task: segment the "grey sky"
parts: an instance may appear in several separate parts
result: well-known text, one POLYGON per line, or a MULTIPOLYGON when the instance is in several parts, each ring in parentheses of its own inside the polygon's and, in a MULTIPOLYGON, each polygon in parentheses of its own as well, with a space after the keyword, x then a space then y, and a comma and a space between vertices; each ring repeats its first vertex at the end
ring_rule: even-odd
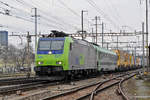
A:
MULTIPOLYGON (((37 7, 40 17, 38 21, 40 23, 38 26, 38 32, 40 31, 43 33, 47 33, 51 31, 49 30, 56 29, 62 31, 73 33, 81 29, 81 24, 80 26, 81 20, 80 16, 81 14, 81 10, 87 10, 88 12, 89 13, 84 13, 84 25, 85 29, 89 32, 91 32, 91 28, 93 27, 94 22, 92 19, 96 16, 100 16, 102 20, 105 24, 105 32, 109 32, 110 29, 115 32, 119 32, 120 29, 122 29, 122 26, 129 26, 125 28, 128 31, 133 31, 136 29, 141 32, 141 22, 146 20, 145 19, 145 0, 141 0, 143 4, 140 4, 140 0, 0 0, 6 3, 10 6, 16 8, 14 9, 9 7, 5 5, 0 3, 0 7, 8 9, 10 10, 10 14, 14 15, 15 16, 19 16, 27 19, 28 20, 34 21, 34 19, 30 16, 35 13, 34 12, 32 8, 37 7)), ((9 31, 20 32, 25 32, 30 31, 33 35, 34 33, 34 23, 15 18, 16 17, 11 17, 0 14, 0 20, 1 18, 0 24, 7 26, 8 26, 8 28, 2 27, 2 29, 5 29, 9 31)), ((100 32, 101 31, 101 27, 99 25, 98 31, 100 32)), ((1 11, 3 10, 0 8, 0 12, 1 11)))
MULTIPOLYGON (((39 10, 38 11, 40 16, 41 16, 39 21, 40 25, 39 26, 39 30, 43 31, 44 30, 48 31, 55 28, 61 30, 60 26, 58 25, 59 24, 63 24, 64 31, 72 32, 76 31, 76 27, 81 30, 80 25, 81 20, 80 18, 81 10, 87 10, 88 14, 84 13, 84 22, 85 28, 89 31, 90 31, 91 25, 88 25, 87 19, 89 20, 92 25, 93 21, 90 19, 92 19, 96 16, 100 16, 106 25, 107 30, 111 29, 115 31, 119 31, 120 28, 121 30, 121 26, 127 26, 131 27, 126 30, 140 29, 141 25, 141 21, 145 20, 144 19, 144 6, 144 2, 143 1, 141 6, 139 0, 17 0, 21 2, 20 3, 15 0, 0 0, 10 5, 21 10, 29 12, 31 15, 31 9, 36 6, 39 10), (46 22, 49 24, 51 25, 43 25, 42 23, 45 23, 43 17, 46 17, 55 22, 46 22), (99 11, 99 12, 90 4, 94 4, 95 2, 97 6, 99 11), (55 21, 56 22, 59 23, 57 24, 56 25, 55 21), (57 19, 53 18, 56 17, 57 19), (53 26, 49 26, 52 25, 54 26, 52 27, 53 26), (70 12, 73 11, 75 12, 70 12)), ((16 28, 18 27, 23 30, 28 31, 29 29, 29 31, 34 28, 32 23, 21 20, 15 19, 17 18, 8 17, 1 15, 0 14, 0 18, 5 20, 1 20, 1 23, 5 25, 12 26, 15 24, 16 28)), ((11 9, 1 4, 0 5, 4 8, 8 8, 12 14, 20 16, 26 17, 29 19, 31 19, 30 15, 25 14, 22 12, 23 13, 18 13, 15 9, 11 9)), ((32 14, 34 14, 33 11, 32 9, 32 14)))

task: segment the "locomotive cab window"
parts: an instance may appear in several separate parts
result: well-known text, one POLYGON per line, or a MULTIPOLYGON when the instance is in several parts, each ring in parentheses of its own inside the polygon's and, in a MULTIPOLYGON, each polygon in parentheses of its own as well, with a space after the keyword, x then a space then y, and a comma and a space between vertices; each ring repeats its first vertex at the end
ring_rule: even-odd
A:
POLYGON ((63 50, 64 45, 64 41, 62 40, 41 40, 40 42, 39 40, 38 50, 63 50))
POLYGON ((38 49, 41 50, 50 50, 50 47, 51 41, 40 41, 39 44, 38 49))
POLYGON ((51 41, 51 50, 62 50, 64 45, 64 41, 56 40, 58 41, 55 40, 53 41, 51 41))

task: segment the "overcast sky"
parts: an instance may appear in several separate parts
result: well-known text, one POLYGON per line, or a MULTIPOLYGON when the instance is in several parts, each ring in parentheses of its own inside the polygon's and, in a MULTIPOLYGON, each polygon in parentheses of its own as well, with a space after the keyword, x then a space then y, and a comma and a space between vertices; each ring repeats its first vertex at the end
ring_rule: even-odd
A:
MULTIPOLYGON (((25 18, 28 20, 34 21, 31 15, 34 14, 34 10, 32 8, 36 7, 38 9, 38 13, 40 16, 38 21, 39 23, 38 30, 41 31, 48 31, 52 29, 56 29, 65 31, 70 32, 74 32, 81 29, 81 24, 80 26, 81 20, 81 10, 85 10, 89 12, 86 13, 85 11, 84 16, 84 26, 87 31, 91 31, 92 25, 93 23, 94 25, 94 20, 91 20, 96 16, 100 16, 102 21, 106 24, 106 30, 111 30, 118 31, 123 28, 121 27, 124 26, 129 26, 125 28, 128 30, 134 31, 132 30, 138 29, 138 31, 141 27, 141 22, 144 21, 145 14, 144 10, 145 4, 144 0, 142 0, 142 2, 140 5, 140 0, 0 0, 1 1, 8 4, 9 6, 3 5, 5 4, 0 3, 1 11, 3 11, 2 7, 3 8, 10 10, 10 14, 14 16, 17 16, 25 18), (9 8, 12 7, 14 8, 9 8)), ((8 26, 12 28, 17 31, 29 31, 34 30, 34 25, 32 22, 24 21, 24 20, 13 17, 9 17, 1 14, 0 16, 1 20, 1 24, 8 26)))
MULTIPOLYGON (((40 16, 38 19, 38 32, 47 33, 51 31, 49 30, 58 30, 70 33, 74 33, 78 30, 81 30, 81 10, 84 10, 89 11, 84 13, 84 29, 90 33, 93 26, 94 28, 93 24, 96 24, 94 20, 95 16, 100 16, 100 19, 99 24, 103 21, 105 24, 105 32, 109 32, 111 30, 114 32, 119 32, 119 30, 124 29, 128 31, 132 32, 135 30, 141 31, 141 25, 142 21, 145 21, 145 0, 93 0, 0 0, 1 1, 0 6, 0 12, 5 12, 3 11, 7 9, 10 10, 10 15, 12 16, 8 16, 1 14, 0 15, 0 25, 4 25, 0 28, 4 30, 8 30, 10 32, 26 32, 28 31, 34 34, 34 18, 30 16, 35 14, 34 13, 34 9, 31 9, 35 7, 38 9, 38 15, 40 16), (127 27, 122 27, 122 26, 126 26, 127 27), (17 18, 19 17, 20 19, 17 18)), ((98 31, 101 32, 101 26, 98 26, 98 31)))

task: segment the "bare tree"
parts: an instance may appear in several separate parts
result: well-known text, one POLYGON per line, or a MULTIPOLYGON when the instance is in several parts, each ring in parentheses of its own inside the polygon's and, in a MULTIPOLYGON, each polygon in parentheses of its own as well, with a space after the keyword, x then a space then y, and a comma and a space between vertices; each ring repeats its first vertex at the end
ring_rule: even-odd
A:
POLYGON ((5 47, 1 48, 0 52, 1 50, 0 55, 2 59, 3 64, 4 62, 4 67, 6 67, 8 62, 8 48, 6 47, 5 47))
POLYGON ((14 66, 18 68, 20 67, 24 67, 26 65, 27 67, 27 64, 29 68, 32 62, 33 64, 34 60, 34 56, 32 47, 29 47, 29 49, 26 45, 21 49, 14 47, 16 46, 10 45, 6 48, 0 49, 0 58, 1 58, 3 62, 5 67, 6 67, 8 63, 10 63, 14 65, 14 66))

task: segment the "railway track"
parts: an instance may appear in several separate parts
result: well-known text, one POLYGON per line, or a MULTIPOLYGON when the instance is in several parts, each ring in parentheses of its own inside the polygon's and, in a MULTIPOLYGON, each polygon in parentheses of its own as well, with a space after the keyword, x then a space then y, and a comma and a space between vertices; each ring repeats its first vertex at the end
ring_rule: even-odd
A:
POLYGON ((35 88, 41 86, 43 85, 41 84, 43 84, 47 81, 43 81, 41 82, 36 82, 23 84, 15 85, 7 86, 3 88, 0 88, 0 94, 9 94, 13 93, 17 91, 27 90, 28 89, 35 88))
POLYGON ((21 80, 18 79, 20 78, 16 79, 13 80, 13 79, 8 80, 10 79, 3 80, 2 83, 8 82, 10 85, 6 85, 6 86, 4 85, 0 87, 0 94, 3 95, 13 94, 17 92, 17 91, 21 91, 22 92, 38 88, 42 88, 50 86, 54 86, 59 84, 63 84, 67 83, 68 85, 68 83, 82 80, 86 80, 86 78, 78 79, 71 80, 67 81, 65 80, 61 80, 64 78, 59 77, 61 78, 56 77, 58 78, 55 77, 51 78, 46 77, 48 78, 41 78, 35 77, 33 78, 21 78, 21 80), (21 81, 25 81, 26 79, 26 82, 25 83, 21 82, 21 81), (14 84, 16 85, 11 84, 14 82, 16 82, 18 82, 14 84), (31 80, 32 82, 29 81, 31 80), (13 82, 9 82, 12 81, 13 81, 13 82), (33 79, 35 80, 32 80, 33 79), (22 83, 19 83, 20 82, 22 83))
MULTIPOLYGON (((28 83, 36 82, 50 80, 55 80, 56 78, 55 77, 51 78, 47 77, 46 78, 44 77, 21 77, 17 78, 8 78, 0 79, 0 86, 7 85, 14 85, 28 83)), ((115 75, 119 74, 121 73, 112 73, 115 75)), ((110 75, 108 74, 103 74, 106 75, 110 75)), ((94 75, 94 77, 95 77, 95 76, 94 75)), ((79 78, 79 80, 80 80, 80 79, 79 78)))
MULTIPOLYGON (((57 94, 52 96, 47 97, 41 100, 88 100, 86 99, 94 100, 94 97, 99 93, 103 92, 105 90, 110 89, 108 88, 112 87, 116 85, 120 85, 119 86, 118 90, 122 96, 122 98, 127 98, 123 92, 121 86, 122 82, 123 82, 128 79, 129 79, 138 73, 128 73, 114 77, 110 79, 108 79, 104 81, 100 81, 96 83, 87 85, 82 87, 77 88, 72 90, 66 91, 62 93, 57 94)), ((127 100, 129 99, 124 99, 127 100)))
POLYGON ((133 76, 126 78, 121 80, 119 83, 117 91, 118 91, 119 95, 121 95, 123 99, 124 100, 129 100, 128 96, 124 94, 126 93, 123 92, 122 86, 123 82, 132 77, 133 76))
POLYGON ((21 78, 21 80, 19 80, 19 78, 17 79, 12 80, 14 79, 8 79, 7 81, 7 79, 2 81, 2 83, 9 83, 9 81, 11 85, 4 85, 0 87, 0 93, 1 95, 12 94, 18 91, 24 92, 25 91, 37 88, 51 86, 49 85, 54 85, 59 84, 64 82, 62 81, 63 82, 59 82, 63 79, 59 78, 55 79, 57 78, 47 78, 41 79, 43 78, 32 77, 34 78, 21 78), (16 85, 11 84, 13 83, 16 85))
POLYGON ((35 82, 46 81, 53 81, 60 80, 63 78, 61 77, 22 77, 20 78, 11 78, 1 79, 0 82, 0 86, 13 85, 22 84, 35 82))
MULTIPOLYGON (((19 84, 4 86, 5 87, 1 86, 0 88, 0 92, 1 96, 5 95, 14 94, 18 93, 19 90, 21 93, 29 90, 33 90, 39 88, 44 88, 49 86, 53 86, 67 83, 68 85, 68 82, 63 81, 59 79, 56 80, 52 79, 51 80, 46 78, 40 78, 34 77, 32 78, 40 81, 33 81, 30 83, 26 82, 28 83, 19 84)), ((91 88, 91 90, 89 91, 87 96, 83 95, 79 97, 80 96, 75 96, 80 98, 75 98, 78 100, 83 100, 81 99, 85 97, 83 96, 90 98, 91 94, 94 95, 95 95, 95 92, 93 92, 94 89, 98 90, 94 87, 98 86, 97 88, 101 87, 103 84, 111 81, 115 80, 113 84, 111 85, 113 86, 120 83, 120 88, 118 88, 118 91, 123 97, 124 95, 121 90, 122 89, 121 86, 122 82, 126 81, 124 80, 121 81, 121 78, 129 75, 129 73, 122 73, 124 74, 119 75, 115 74, 115 77, 114 77, 110 79, 106 78, 105 81, 98 81, 93 84, 89 84, 72 89, 64 90, 66 92, 62 93, 64 91, 62 90, 61 89, 62 92, 58 94, 56 93, 55 95, 51 95, 50 97, 42 99, 45 100, 49 100, 57 98, 62 97, 68 96, 69 98, 69 94, 75 93, 81 91, 79 90, 84 91, 86 91, 87 88, 91 88)), ((10 82, 10 80, 15 82, 16 81, 17 83, 18 79, 20 82, 19 78, 12 80, 14 79, 12 79, 8 80, 10 79, 0 80, 0 81, 4 83, 4 81, 6 82, 10 82)), ((28 78, 22 78, 22 80, 27 80, 30 78, 26 79, 28 78)), ((77 79, 78 80, 72 80, 75 81, 81 81, 77 79)), ((131 72, 130 73, 135 73, 135 71, 131 72)), ((66 99, 69 100, 73 100, 71 99, 66 99)), ((31 80, 33 79, 31 78, 30 80, 31 80)), ((123 98, 125 98, 124 96, 123 98)), ((96 92, 97 94, 97 91, 96 92)))
POLYGON ((102 88, 99 87, 106 83, 107 82, 103 82, 96 87, 90 94, 83 96, 77 99, 78 100, 82 100, 87 97, 89 96, 91 98, 88 100, 94 100, 94 97, 100 92, 104 91, 104 90, 109 88, 113 86, 118 84, 118 89, 117 89, 119 94, 122 96, 123 100, 129 100, 129 99, 125 94, 122 89, 122 86, 121 86, 123 82, 129 79, 135 75, 136 74, 132 74, 132 75, 126 77, 118 80, 118 81, 112 83, 107 86, 106 86, 102 88), (100 88, 100 89, 99 90, 99 88, 100 88))
POLYGON ((11 78, 1 79, 0 82, 0 86, 6 85, 10 85, 21 84, 26 83, 39 81, 40 79, 37 77, 28 77, 30 78, 24 77, 20 77, 22 78, 11 78))
POLYGON ((5 95, 17 93, 17 91, 22 92, 27 91, 32 89, 36 89, 37 88, 50 86, 58 84, 60 84, 60 82, 54 82, 42 81, 40 82, 36 82, 24 84, 15 85, 2 88, 0 88, 0 93, 1 95, 5 95))

